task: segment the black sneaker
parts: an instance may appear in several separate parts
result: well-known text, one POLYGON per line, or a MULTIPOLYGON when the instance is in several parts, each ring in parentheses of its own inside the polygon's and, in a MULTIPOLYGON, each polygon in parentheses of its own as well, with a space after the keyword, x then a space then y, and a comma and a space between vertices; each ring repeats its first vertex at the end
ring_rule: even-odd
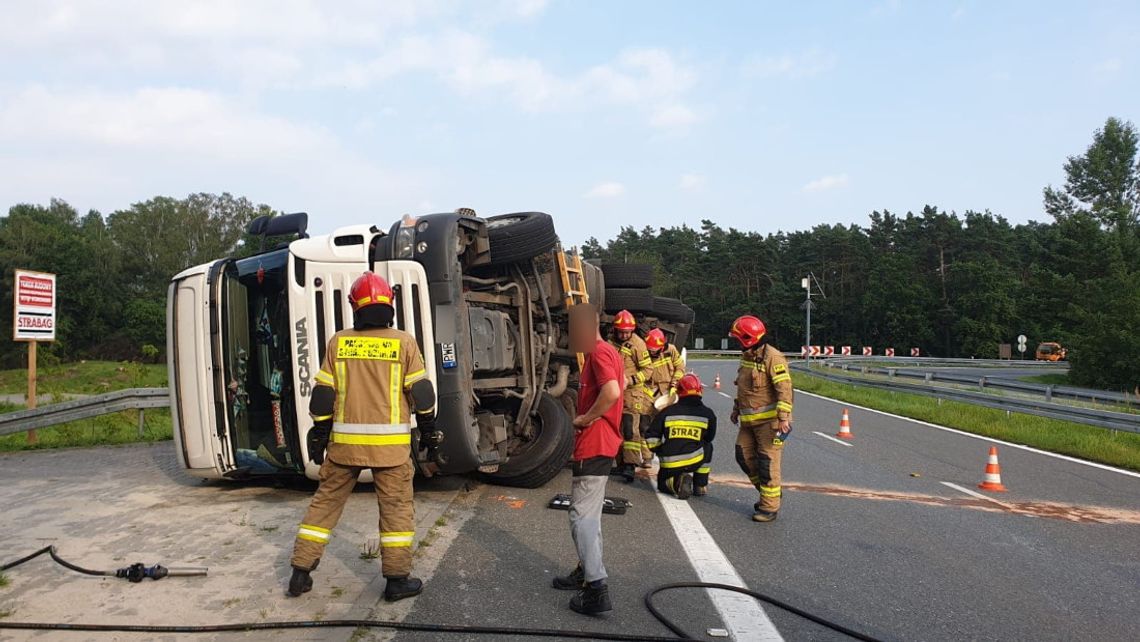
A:
POLYGON ((553 588, 560 590, 580 590, 585 588, 586 584, 584 577, 584 571, 580 563, 576 568, 567 575, 555 577, 552 582, 553 588))
POLYGON ((422 592, 423 583, 419 578, 403 577, 388 577, 384 593, 384 599, 389 602, 393 602, 418 595, 422 592))
POLYGON ((292 597, 296 597, 300 596, 304 593, 311 591, 313 585, 313 581, 310 575, 310 571, 294 568, 289 584, 287 594, 292 597))
POLYGON ((777 520, 777 512, 772 512, 761 510, 757 510, 752 517, 752 520, 758 522, 771 522, 777 520))
POLYGON ((613 610, 610 599, 607 585, 595 588, 587 585, 578 592, 570 601, 569 605, 571 610, 584 615, 599 615, 613 610))
POLYGON ((680 499, 684 500, 689 498, 693 493, 693 476, 689 473, 683 473, 680 477, 677 483, 676 496, 680 499))

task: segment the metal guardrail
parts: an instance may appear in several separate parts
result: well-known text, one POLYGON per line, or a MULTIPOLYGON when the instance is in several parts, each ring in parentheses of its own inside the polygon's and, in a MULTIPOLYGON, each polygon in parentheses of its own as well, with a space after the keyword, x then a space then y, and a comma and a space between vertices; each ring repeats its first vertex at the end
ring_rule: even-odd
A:
POLYGON ((897 381, 881 381, 821 371, 802 362, 792 364, 793 369, 830 381, 890 391, 917 394, 988 407, 1009 412, 1016 412, 1140 434, 1140 415, 1063 405, 1042 400, 1001 397, 979 392, 929 385, 904 383, 897 381))
POLYGON ((44 406, 32 409, 0 414, 0 436, 38 429, 73 421, 91 418, 125 410, 139 410, 139 429, 141 435, 145 409, 170 407, 169 389, 165 388, 140 388, 122 390, 44 406))
MULTIPOLYGON (((1038 395, 1048 402, 1058 398, 1084 402, 1126 405, 1140 405, 1140 397, 1126 393, 1058 385, 1033 383, 1011 379, 946 372, 934 372, 903 367, 895 368, 886 368, 855 363, 847 360, 834 360, 821 363, 828 368, 839 368, 845 371, 856 370, 863 374, 876 374, 891 377, 921 379, 928 383, 939 382, 977 386, 981 390, 988 388, 1038 395)), ((931 362, 935 365, 940 366, 955 364, 931 362)))

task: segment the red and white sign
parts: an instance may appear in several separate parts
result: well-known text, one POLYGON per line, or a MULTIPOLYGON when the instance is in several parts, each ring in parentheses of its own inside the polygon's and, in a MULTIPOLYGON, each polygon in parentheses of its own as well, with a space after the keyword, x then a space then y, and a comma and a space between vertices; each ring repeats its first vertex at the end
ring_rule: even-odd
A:
POLYGON ((16 270, 13 301, 14 311, 13 335, 15 341, 54 341, 56 325, 56 276, 53 274, 16 270))
POLYGON ((817 345, 813 346, 811 346, 811 356, 815 357, 816 356, 820 356, 821 354, 821 347, 817 345))
POLYGON ((852 352, 852 350, 851 346, 842 346, 841 351, 842 356, 851 356, 852 352))
POLYGON ((806 358, 811 355, 810 354, 810 346, 802 346, 801 353, 801 357, 806 358))
POLYGON ((919 357, 920 355, 920 349, 916 347, 911 349, 910 354, 911 357, 919 357))
POLYGON ((865 356, 873 356, 873 348, 869 346, 864 346, 862 352, 864 357, 865 356))
POLYGON ((890 357, 894 357, 895 355, 895 350, 892 348, 886 348, 885 351, 885 356, 890 357))
POLYGON ((834 356, 835 352, 835 350, 834 346, 827 346, 825 347, 824 348, 824 356, 834 356))

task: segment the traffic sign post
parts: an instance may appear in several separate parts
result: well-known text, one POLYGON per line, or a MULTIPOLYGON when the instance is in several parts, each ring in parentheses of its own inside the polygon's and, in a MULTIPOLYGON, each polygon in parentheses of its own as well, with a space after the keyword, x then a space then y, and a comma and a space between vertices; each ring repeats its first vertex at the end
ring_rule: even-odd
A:
MULTIPOLYGON (((37 375, 37 346, 40 341, 54 341, 56 325, 56 275, 52 274, 22 270, 16 270, 14 277, 13 299, 14 307, 13 340, 28 342, 28 362, 27 409, 36 409, 37 395, 36 385, 37 375)), ((35 430, 27 430, 27 444, 36 444, 38 440, 35 430)))
POLYGON ((1018 346, 1017 344, 1018 349, 1021 354, 1021 359, 1024 360, 1024 353, 1026 352, 1027 344, 1027 338, 1025 334, 1020 334, 1017 338, 1018 346))

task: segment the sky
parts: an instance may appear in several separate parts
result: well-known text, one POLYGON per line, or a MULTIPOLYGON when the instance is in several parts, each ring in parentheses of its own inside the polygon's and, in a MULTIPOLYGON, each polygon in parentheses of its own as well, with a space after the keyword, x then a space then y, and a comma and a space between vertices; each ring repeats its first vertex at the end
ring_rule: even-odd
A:
POLYGON ((1016 223, 1047 218, 1040 205, 1043 186, 1064 184, 1064 158, 1083 151, 1109 115, 1140 123, 1140 2, 839 1, 802 3, 543 0, 388 0, 0 1, 0 207, 60 198, 82 211, 111 212, 157 195, 230 192, 284 211, 308 211, 312 234, 362 222, 385 227, 402 216, 472 207, 481 215, 538 210, 552 214, 565 243, 611 238, 623 227, 698 225, 701 219, 764 234, 830 224, 866 224, 872 210, 990 210, 1016 223))

